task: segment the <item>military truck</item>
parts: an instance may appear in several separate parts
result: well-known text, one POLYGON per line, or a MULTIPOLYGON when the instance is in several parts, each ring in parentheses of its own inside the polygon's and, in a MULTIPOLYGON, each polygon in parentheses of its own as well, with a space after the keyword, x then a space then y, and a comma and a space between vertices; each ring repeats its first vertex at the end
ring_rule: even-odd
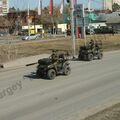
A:
POLYGON ((67 54, 63 53, 60 52, 59 54, 57 50, 53 50, 51 56, 49 58, 45 58, 38 60, 38 64, 36 73, 38 77, 43 77, 47 78, 51 80, 53 79, 58 75, 63 74, 61 75, 66 75, 66 76, 70 74, 71 72, 70 64, 67 57, 67 54))
POLYGON ((86 44, 87 45, 80 46, 80 48, 78 58, 79 60, 92 61, 94 59, 102 59, 103 56, 102 43, 100 40, 99 42, 97 41, 91 40, 91 41, 86 44))

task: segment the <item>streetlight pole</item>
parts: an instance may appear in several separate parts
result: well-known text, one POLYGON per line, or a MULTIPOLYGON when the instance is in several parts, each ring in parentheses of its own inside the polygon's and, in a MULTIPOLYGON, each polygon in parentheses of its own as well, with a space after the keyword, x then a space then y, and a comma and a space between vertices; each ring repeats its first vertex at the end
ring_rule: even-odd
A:
POLYGON ((75 31, 74 18, 73 14, 74 12, 74 5, 73 0, 70 0, 70 4, 71 16, 71 31, 72 41, 72 45, 73 57, 74 59, 76 52, 76 48, 75 35, 75 31))
POLYGON ((29 0, 28 2, 28 12, 27 10, 28 14, 27 12, 28 16, 28 34, 30 39, 30 11, 29 0))

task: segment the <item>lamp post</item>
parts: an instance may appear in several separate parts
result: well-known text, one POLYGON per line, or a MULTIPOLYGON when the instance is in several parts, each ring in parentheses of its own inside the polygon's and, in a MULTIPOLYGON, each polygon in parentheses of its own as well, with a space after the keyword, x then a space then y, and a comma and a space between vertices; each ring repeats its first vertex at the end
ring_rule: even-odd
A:
POLYGON ((75 31, 74 18, 73 14, 74 12, 74 5, 73 0, 70 0, 70 4, 71 16, 71 28, 72 42, 72 48, 73 54, 73 58, 75 58, 76 52, 76 48, 75 35, 75 31))
POLYGON ((28 18, 28 33, 30 39, 30 11, 29 0, 28 3, 28 12, 27 10, 28 18))

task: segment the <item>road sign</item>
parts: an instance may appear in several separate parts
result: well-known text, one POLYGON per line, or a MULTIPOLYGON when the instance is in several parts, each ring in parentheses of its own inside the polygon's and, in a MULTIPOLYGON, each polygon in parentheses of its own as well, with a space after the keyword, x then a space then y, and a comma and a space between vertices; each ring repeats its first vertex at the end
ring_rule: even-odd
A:
POLYGON ((76 21, 77 26, 80 27, 88 26, 90 22, 90 19, 88 17, 84 17, 82 18, 77 18, 76 21))
POLYGON ((75 6, 74 15, 79 18, 80 17, 85 17, 84 10, 84 5, 82 4, 76 4, 75 6))
POLYGON ((88 24, 88 19, 85 17, 84 4, 78 4, 76 5, 75 6, 75 12, 74 12, 76 19, 76 25, 77 27, 81 27, 82 28, 81 35, 82 38, 85 38, 86 34, 85 36, 85 28, 88 24))

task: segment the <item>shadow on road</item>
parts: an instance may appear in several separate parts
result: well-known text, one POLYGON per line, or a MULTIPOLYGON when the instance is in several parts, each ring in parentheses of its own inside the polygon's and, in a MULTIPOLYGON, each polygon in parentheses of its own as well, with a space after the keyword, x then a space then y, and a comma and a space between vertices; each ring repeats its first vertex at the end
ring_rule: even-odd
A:
POLYGON ((25 78, 29 78, 29 80, 36 80, 34 79, 39 80, 37 79, 44 80, 50 80, 44 77, 40 77, 36 75, 36 72, 31 72, 30 74, 26 75, 23 76, 24 80, 25 78))

